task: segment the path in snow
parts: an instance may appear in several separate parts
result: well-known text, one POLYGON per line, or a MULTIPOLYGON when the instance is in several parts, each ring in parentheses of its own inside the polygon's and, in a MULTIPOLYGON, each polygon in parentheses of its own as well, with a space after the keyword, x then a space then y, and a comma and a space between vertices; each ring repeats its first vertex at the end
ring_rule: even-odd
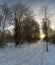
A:
POLYGON ((53 45, 49 45, 49 52, 46 52, 45 49, 45 41, 44 43, 41 39, 38 43, 34 44, 30 44, 28 48, 27 44, 25 47, 25 45, 21 48, 14 48, 16 47, 11 48, 7 48, 3 50, 4 49, 1 50, 0 48, 0 65, 55 65, 55 61, 54 63, 55 57, 55 47, 53 45))

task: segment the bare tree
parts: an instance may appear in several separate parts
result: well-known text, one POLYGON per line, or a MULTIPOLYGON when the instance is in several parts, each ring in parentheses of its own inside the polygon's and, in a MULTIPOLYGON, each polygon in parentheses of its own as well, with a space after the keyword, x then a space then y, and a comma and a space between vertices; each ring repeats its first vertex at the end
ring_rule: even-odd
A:
POLYGON ((30 9, 26 4, 20 3, 21 4, 16 4, 12 7, 13 11, 14 19, 14 24, 15 28, 14 31, 15 29, 14 33, 15 37, 15 41, 16 45, 20 44, 21 36, 21 26, 22 20, 26 18, 27 16, 30 17, 31 16, 31 12, 30 9))
POLYGON ((6 22, 10 17, 10 12, 9 8, 5 2, 4 3, 0 5, 1 13, 2 17, 2 21, 3 29, 2 38, 4 41, 4 30, 6 22))
POLYGON ((43 15, 43 20, 42 27, 44 34, 45 32, 46 44, 46 51, 50 50, 48 48, 48 35, 50 26, 50 22, 51 23, 49 19, 50 19, 52 13, 51 12, 50 8, 46 6, 42 6, 41 11, 41 12, 43 15))

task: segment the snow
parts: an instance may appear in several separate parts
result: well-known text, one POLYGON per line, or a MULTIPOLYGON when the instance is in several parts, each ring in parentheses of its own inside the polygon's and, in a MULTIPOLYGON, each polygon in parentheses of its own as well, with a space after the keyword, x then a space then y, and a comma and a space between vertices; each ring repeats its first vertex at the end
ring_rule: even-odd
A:
POLYGON ((21 44, 21 49, 18 45, 18 47, 15 47, 12 43, 12 46, 10 46, 10 44, 5 48, 4 49, 0 49, 0 65, 55 65, 55 45, 53 45, 49 44, 49 52, 46 52, 46 47, 45 49, 46 43, 47 42, 45 42, 41 40, 37 42, 29 45, 28 44, 22 45, 21 44))

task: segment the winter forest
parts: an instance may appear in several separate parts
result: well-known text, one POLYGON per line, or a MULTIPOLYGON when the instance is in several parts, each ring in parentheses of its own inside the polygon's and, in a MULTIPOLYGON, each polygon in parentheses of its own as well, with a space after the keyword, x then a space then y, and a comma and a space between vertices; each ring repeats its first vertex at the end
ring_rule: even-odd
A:
POLYGON ((40 0, 42 1, 35 0, 31 1, 33 0, 19 0, 21 1, 17 0, 9 0, 11 1, 5 0, 7 1, 3 0, 0 0, 0 65, 55 65, 55 7, 54 9, 55 3, 54 3, 55 1, 53 0, 54 1, 48 0, 40 0))

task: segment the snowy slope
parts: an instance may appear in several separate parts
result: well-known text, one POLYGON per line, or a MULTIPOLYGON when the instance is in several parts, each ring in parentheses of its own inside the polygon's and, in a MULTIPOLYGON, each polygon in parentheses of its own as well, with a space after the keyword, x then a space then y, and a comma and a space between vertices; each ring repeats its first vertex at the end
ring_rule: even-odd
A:
POLYGON ((55 65, 55 46, 51 45, 49 45, 49 52, 46 52, 45 47, 45 45, 46 43, 40 40, 39 42, 34 44, 30 44, 28 48, 28 45, 21 45, 22 48, 17 47, 17 48, 13 46, 14 47, 7 47, 4 49, 0 49, 0 65, 55 65))

